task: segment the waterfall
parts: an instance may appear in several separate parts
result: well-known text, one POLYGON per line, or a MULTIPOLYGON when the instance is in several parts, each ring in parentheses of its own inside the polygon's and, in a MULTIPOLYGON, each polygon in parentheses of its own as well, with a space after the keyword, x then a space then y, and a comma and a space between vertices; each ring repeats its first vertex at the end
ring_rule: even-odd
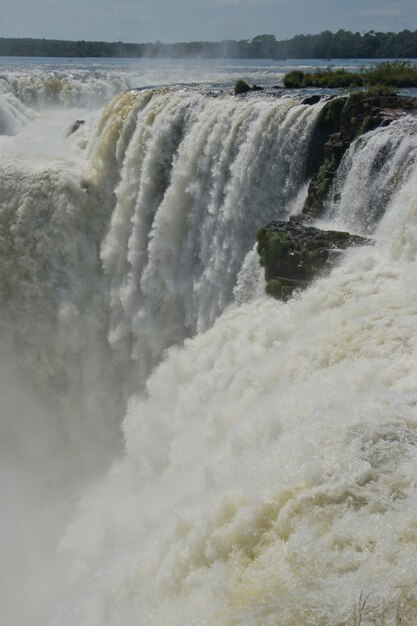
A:
POLYGON ((326 217, 340 228, 366 234, 372 233, 383 215, 390 199, 399 189, 413 170, 417 157, 417 130, 414 118, 409 115, 395 121, 389 126, 366 134, 355 141, 345 155, 330 192, 326 217))
POLYGON ((69 528, 61 546, 72 553, 80 585, 76 599, 63 606, 54 623, 84 626, 146 624, 244 624, 249 626, 352 623, 359 615, 378 625, 416 619, 415 496, 417 403, 415 322, 417 233, 416 166, 389 203, 376 233, 376 245, 350 251, 331 275, 320 279, 306 293, 284 305, 265 297, 229 308, 208 331, 188 340, 183 349, 173 349, 147 382, 148 397, 132 396, 124 423, 126 455, 81 502, 79 516, 69 528))
POLYGON ((3 607, 12 626, 16 602, 14 579, 19 580, 28 600, 15 624, 46 622, 43 613, 31 618, 39 593, 42 598, 60 586, 62 579, 49 535, 55 536, 69 514, 70 499, 121 451, 120 425, 130 394, 143 388, 148 375, 171 345, 181 345, 185 338, 206 330, 231 302, 242 263, 254 244, 256 228, 275 215, 286 215, 304 181, 304 158, 319 110, 293 101, 258 97, 242 102, 229 95, 210 96, 195 90, 126 91, 117 96, 100 112, 66 109, 62 100, 43 108, 23 92, 21 83, 12 105, 28 113, 2 142, 0 205, 0 297, 2 309, 0 320, 0 389, 3 400, 1 451, 5 478, 2 487, 7 526, 17 517, 31 521, 32 535, 41 547, 35 555, 14 541, 8 547, 16 572, 4 590, 3 607), (42 593, 33 588, 34 570, 41 570, 42 593), (73 134, 67 133, 75 118, 87 119, 73 134))
POLYGON ((0 76, 0 135, 13 135, 20 129, 27 120, 30 114, 29 110, 27 108, 13 93, 10 86, 4 78, 0 76))
POLYGON ((122 343, 128 346, 134 359, 140 360, 147 374, 165 349, 189 336, 207 329, 231 301, 237 275, 246 254, 252 248, 257 227, 276 216, 286 217, 289 205, 304 180, 304 164, 309 140, 320 108, 313 109, 290 100, 255 99, 242 102, 230 96, 213 98, 200 94, 168 92, 123 94, 99 124, 97 143, 93 142, 92 151, 96 186, 117 173, 117 180, 111 184, 111 194, 116 186, 110 226, 101 250, 104 272, 110 277, 111 305, 110 341, 115 348, 122 343))
POLYGON ((230 96, 214 98, 198 93, 165 91, 123 92, 108 105, 93 128, 76 166, 63 172, 56 165, 40 171, 16 173, 15 163, 3 171, 2 226, 6 258, 1 285, 5 311, 2 321, 7 333, 16 333, 46 369, 49 377, 68 375, 68 361, 80 354, 95 336, 102 352, 109 342, 115 360, 135 385, 146 377, 168 347, 208 328, 233 299, 233 289, 244 258, 253 245, 257 227, 276 216, 285 216, 304 179, 304 157, 319 110, 289 100, 253 99, 243 103, 230 96))
POLYGON ((38 74, 0 77, 0 303, 0 388, 3 414, 0 439, 4 538, 12 537, 3 563, 11 563, 1 602, 10 626, 104 626, 199 625, 288 626, 362 623, 412 623, 417 619, 415 498, 417 405, 415 320, 417 232, 416 120, 410 115, 355 140, 341 161, 321 223, 372 235, 372 244, 343 253, 336 268, 285 304, 266 297, 254 243, 258 226, 300 212, 307 191, 306 164, 323 103, 307 106, 296 99, 255 93, 242 98, 192 88, 131 90, 124 76, 114 82, 98 76, 38 74), (77 118, 86 122, 68 132, 77 118))

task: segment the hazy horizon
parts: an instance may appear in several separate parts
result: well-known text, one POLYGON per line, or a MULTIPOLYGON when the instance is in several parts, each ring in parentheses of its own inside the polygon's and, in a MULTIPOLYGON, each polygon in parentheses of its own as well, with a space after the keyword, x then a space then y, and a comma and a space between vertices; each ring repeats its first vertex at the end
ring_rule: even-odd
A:
MULTIPOLYGON (((66 41, 75 43, 81 41, 88 43, 119 44, 118 43, 129 45, 155 44, 168 45, 176 45, 196 43, 209 44, 223 43, 229 41, 250 41, 258 36, 267 35, 273 35, 273 33, 257 33, 245 38, 235 38, 231 37, 227 39, 210 40, 208 39, 195 39, 171 41, 161 40, 146 40, 139 41, 107 39, 86 39, 54 37, 37 37, 30 35, 23 36, 9 35, 4 35, 0 34, 0 39, 27 39, 51 41, 66 41)), ((318 32, 300 32, 285 38, 276 37, 277 42, 290 40, 296 36, 315 36, 324 31, 318 32)), ((323 30, 330 30, 334 35, 338 30, 325 29, 323 30)), ((338 29, 350 32, 358 32, 348 29, 338 29)), ((380 32, 393 32, 398 33, 402 31, 381 31, 380 32)), ((365 33, 370 31, 362 31, 361 36, 365 33)))
POLYGON ((126 0, 91 0, 88 4, 75 0, 70 5, 62 0, 3 0, 3 26, 0 30, 0 37, 60 39, 135 43, 157 41, 172 43, 192 41, 213 41, 250 39, 259 34, 273 34, 279 40, 290 38, 298 34, 313 34, 328 30, 335 31, 342 29, 358 32, 365 32, 371 30, 397 32, 408 28, 412 30, 417 27, 417 4, 412 0, 404 0, 390 3, 371 0, 364 2, 357 0, 317 0, 313 3, 303 0, 206 0, 187 0, 143 0, 137 3, 126 0))

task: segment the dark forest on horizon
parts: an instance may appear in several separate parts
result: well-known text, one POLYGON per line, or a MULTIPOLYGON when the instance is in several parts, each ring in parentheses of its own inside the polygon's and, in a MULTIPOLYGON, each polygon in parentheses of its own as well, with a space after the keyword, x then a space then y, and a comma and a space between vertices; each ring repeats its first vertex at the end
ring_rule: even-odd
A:
POLYGON ((161 58, 255 58, 282 59, 312 58, 321 59, 344 58, 417 58, 417 31, 404 30, 398 33, 370 31, 363 33, 339 30, 335 33, 328 31, 313 35, 297 35, 289 39, 278 41, 274 35, 259 35, 250 40, 228 40, 217 42, 195 42, 166 44, 158 41, 154 43, 133 43, 89 41, 71 41, 47 39, 21 38, 0 38, 0 56, 78 57, 161 58))

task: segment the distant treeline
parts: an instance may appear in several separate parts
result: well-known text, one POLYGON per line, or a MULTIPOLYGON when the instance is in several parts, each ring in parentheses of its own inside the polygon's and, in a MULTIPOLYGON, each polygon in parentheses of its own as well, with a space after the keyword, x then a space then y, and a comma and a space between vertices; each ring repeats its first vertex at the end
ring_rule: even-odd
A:
POLYGON ((320 59, 343 58, 417 58, 417 31, 404 30, 398 33, 370 31, 364 34, 340 30, 335 33, 327 31, 314 35, 299 35, 287 40, 277 41, 274 35, 259 35, 250 40, 227 40, 219 42, 197 42, 165 44, 158 41, 154 43, 136 43, 50 40, 25 38, 0 38, 0 56, 82 57, 124 57, 179 58, 193 57, 210 58, 269 58, 274 59, 297 58, 315 58, 320 59))

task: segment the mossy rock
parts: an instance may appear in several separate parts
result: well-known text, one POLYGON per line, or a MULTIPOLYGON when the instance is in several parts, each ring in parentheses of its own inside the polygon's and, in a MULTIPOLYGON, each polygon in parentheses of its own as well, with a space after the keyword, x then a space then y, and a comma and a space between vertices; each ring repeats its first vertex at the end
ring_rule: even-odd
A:
POLYGON ((236 95, 244 93, 251 91, 251 87, 243 80, 242 81, 241 79, 236 81, 234 89, 234 94, 236 95))
POLYGON ((306 175, 311 178, 305 203, 302 213, 316 217, 321 215, 326 203, 327 197, 337 170, 343 157, 350 144, 364 133, 381 126, 386 126, 405 112, 417 109, 417 99, 398 95, 394 93, 384 93, 377 90, 355 92, 348 96, 337 96, 325 103, 319 115, 314 134, 308 149, 309 156, 307 160, 306 175))
POLYGON ((338 253, 350 246, 361 245, 369 243, 368 239, 342 231, 324 231, 304 224, 297 218, 289 221, 274 221, 261 228, 257 231, 257 248, 260 258, 260 263, 265 268, 266 291, 269 295, 285 301, 293 294, 294 290, 304 289, 312 280, 325 270, 329 270, 338 253))
POLYGON ((265 288, 265 292, 269 295, 277 299, 284 301, 288 301, 296 290, 300 290, 305 289, 308 284, 306 281, 299 280, 293 279, 293 280, 285 278, 279 277, 281 278, 274 278, 268 281, 265 288))

